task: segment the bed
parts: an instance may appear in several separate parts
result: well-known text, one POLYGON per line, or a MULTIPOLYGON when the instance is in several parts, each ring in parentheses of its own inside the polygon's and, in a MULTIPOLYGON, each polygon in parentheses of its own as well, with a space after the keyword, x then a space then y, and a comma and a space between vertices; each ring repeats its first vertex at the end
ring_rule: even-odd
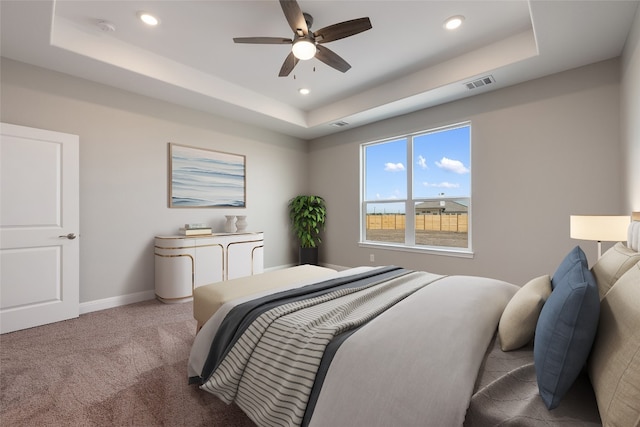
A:
POLYGON ((393 266, 355 268, 339 272, 322 272, 323 277, 264 284, 267 290, 253 290, 221 304, 197 333, 188 363, 189 382, 229 403, 234 402, 259 426, 293 425, 312 426, 403 426, 572 425, 639 426, 640 418, 640 220, 630 224, 627 245, 619 243, 606 252, 590 270, 579 245, 569 252, 553 274, 537 277, 521 287, 498 280, 468 276, 445 276, 393 266))

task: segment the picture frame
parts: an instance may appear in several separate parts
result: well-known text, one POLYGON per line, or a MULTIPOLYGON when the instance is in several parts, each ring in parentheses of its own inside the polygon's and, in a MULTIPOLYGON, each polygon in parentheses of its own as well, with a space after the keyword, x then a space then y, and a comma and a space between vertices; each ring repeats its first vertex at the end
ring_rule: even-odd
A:
POLYGON ((246 208, 246 156, 169 142, 168 147, 168 157, 169 163, 168 178, 168 204, 170 208, 246 208))

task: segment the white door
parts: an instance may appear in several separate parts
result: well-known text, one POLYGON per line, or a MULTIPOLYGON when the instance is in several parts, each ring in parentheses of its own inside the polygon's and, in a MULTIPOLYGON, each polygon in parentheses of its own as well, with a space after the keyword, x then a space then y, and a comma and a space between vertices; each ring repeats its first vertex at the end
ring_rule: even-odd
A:
POLYGON ((0 334, 76 317, 79 315, 79 191, 79 136, 1 123, 0 125, 0 334))

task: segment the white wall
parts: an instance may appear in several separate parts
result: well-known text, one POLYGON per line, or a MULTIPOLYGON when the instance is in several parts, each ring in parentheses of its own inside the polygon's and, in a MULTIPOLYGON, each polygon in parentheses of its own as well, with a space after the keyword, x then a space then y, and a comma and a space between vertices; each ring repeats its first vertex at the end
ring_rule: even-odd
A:
POLYGON ((358 128, 312 141, 310 147, 311 191, 326 198, 328 210, 327 227, 321 252, 321 262, 351 266, 369 264, 369 253, 375 254, 376 264, 393 264, 444 274, 472 274, 489 276, 521 284, 538 275, 552 273, 568 250, 579 243, 593 263, 596 257, 596 243, 569 239, 569 215, 574 214, 626 214, 621 185, 620 103, 619 92, 619 61, 611 60, 600 63, 358 128), (463 121, 472 122, 472 219, 474 259, 468 259, 359 247, 359 143, 463 121))
POLYGON ((265 232, 265 268, 295 263, 297 252, 289 231, 286 205, 289 198, 304 191, 308 183, 306 142, 287 136, 263 130, 58 73, 2 58, 0 120, 4 122, 80 135, 80 240, 81 248, 80 271, 80 299, 82 303, 154 290, 153 236, 160 234, 174 234, 181 225, 190 222, 211 222, 218 231, 223 231, 224 214, 244 214, 248 216, 249 230, 265 232), (247 179, 247 209, 168 209, 167 204, 167 142, 173 142, 246 155, 247 179))
POLYGON ((640 211, 640 7, 636 12, 634 23, 623 52, 622 59, 621 102, 621 116, 624 168, 624 177, 627 211, 640 211))

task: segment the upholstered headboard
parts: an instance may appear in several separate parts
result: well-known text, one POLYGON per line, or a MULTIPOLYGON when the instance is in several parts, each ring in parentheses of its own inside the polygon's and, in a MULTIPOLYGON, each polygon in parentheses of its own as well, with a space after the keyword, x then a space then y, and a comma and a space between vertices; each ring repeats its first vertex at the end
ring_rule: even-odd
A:
MULTIPOLYGON (((640 426, 640 401, 637 394, 640 389, 640 249, 640 213, 634 213, 633 220, 629 226, 627 246, 627 259, 622 258, 623 251, 614 247, 610 249, 609 261, 614 257, 619 260, 618 269, 629 268, 624 273, 611 275, 619 277, 611 286, 601 302, 598 329, 588 364, 588 370, 595 393, 603 425, 608 426, 640 426)), ((601 259, 610 266, 614 264, 605 260, 605 253, 601 259)))

